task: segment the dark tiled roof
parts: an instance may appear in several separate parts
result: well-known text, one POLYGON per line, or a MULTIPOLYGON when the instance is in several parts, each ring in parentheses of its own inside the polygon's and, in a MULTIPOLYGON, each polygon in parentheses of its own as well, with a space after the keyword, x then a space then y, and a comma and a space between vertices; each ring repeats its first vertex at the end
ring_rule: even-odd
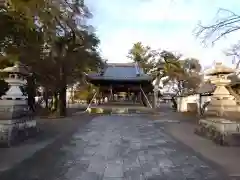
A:
POLYGON ((149 76, 145 74, 144 75, 143 69, 138 66, 134 66, 136 65, 133 63, 110 63, 112 64, 107 64, 107 66, 101 76, 101 73, 90 74, 87 76, 91 79, 102 80, 151 80, 153 79, 149 76))

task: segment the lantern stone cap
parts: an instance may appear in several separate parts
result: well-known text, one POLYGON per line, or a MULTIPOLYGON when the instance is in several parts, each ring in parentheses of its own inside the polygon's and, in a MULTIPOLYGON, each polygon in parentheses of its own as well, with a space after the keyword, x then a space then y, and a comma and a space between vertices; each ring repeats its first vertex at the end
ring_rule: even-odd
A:
POLYGON ((25 67, 22 63, 18 62, 19 63, 15 63, 15 65, 11 67, 7 67, 0 71, 3 72, 12 73, 16 73, 24 75, 28 75, 29 73, 26 67, 26 65, 25 67))
POLYGON ((213 75, 224 74, 229 74, 235 72, 235 69, 228 67, 224 65, 220 62, 216 62, 214 67, 205 71, 206 76, 207 75, 211 75, 209 76, 213 75))

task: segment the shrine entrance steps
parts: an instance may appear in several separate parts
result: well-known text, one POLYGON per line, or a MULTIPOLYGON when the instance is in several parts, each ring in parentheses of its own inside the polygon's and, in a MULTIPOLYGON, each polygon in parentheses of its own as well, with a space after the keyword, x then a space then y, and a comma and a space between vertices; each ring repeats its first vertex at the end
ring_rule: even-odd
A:
POLYGON ((87 109, 88 114, 89 113, 106 114, 154 114, 155 110, 151 108, 143 106, 139 104, 134 104, 126 103, 128 104, 116 103, 112 103, 110 104, 92 105, 87 109))

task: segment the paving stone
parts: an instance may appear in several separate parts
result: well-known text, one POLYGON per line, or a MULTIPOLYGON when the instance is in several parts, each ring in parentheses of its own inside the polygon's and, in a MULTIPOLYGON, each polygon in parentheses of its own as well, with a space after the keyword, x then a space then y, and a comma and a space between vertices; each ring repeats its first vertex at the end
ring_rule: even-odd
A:
MULTIPOLYGON (((41 166, 49 176, 46 178, 41 178, 42 170, 35 170, 34 167, 27 166, 29 172, 26 177, 20 180, 32 180, 33 175, 41 179, 52 180, 56 180, 56 175, 61 174, 60 179, 75 180, 185 180, 189 179, 200 180, 221 180, 222 176, 214 169, 196 156, 196 154, 187 150, 166 133, 162 127, 165 123, 153 123, 149 120, 138 116, 116 116, 100 116, 95 118, 91 121, 83 129, 81 126, 68 142, 59 147, 57 152, 48 154, 60 154, 56 159, 52 166, 45 169, 41 166)), ((22 173, 27 171, 19 171, 22 173)))
POLYGON ((152 177, 156 175, 160 176, 161 175, 163 174, 162 170, 159 168, 156 162, 152 161, 153 162, 145 162, 142 164, 141 164, 143 175, 144 173, 144 176, 148 178, 148 177, 152 177))
POLYGON ((104 177, 116 177, 118 178, 123 177, 123 164, 119 162, 114 163, 110 162, 112 163, 107 164, 106 169, 105 167, 104 177))
POLYGON ((140 168, 141 167, 138 157, 137 156, 135 157, 127 158, 123 160, 123 165, 124 169, 133 168, 140 168))
POLYGON ((104 177, 103 180, 126 180, 124 178, 120 178, 110 177, 104 177))
POLYGON ((97 150, 96 148, 92 147, 87 147, 85 148, 84 149, 84 155, 88 155, 91 156, 95 154, 97 150))
MULTIPOLYGON (((148 176, 144 178, 146 179, 144 180, 167 180, 166 177, 165 177, 162 175, 153 175, 149 177, 148 176)), ((176 180, 178 180, 177 178, 176 180)))
POLYGON ((83 172, 80 177, 77 177, 76 180, 101 180, 102 178, 102 176, 93 172, 83 172))
POLYGON ((87 172, 95 173, 100 176, 104 174, 106 163, 104 162, 106 162, 104 158, 105 157, 94 156, 90 159, 89 164, 89 166, 87 170, 87 172))
POLYGON ((124 178, 127 180, 145 180, 144 175, 143 175, 140 167, 136 168, 130 168, 125 171, 124 172, 124 178))

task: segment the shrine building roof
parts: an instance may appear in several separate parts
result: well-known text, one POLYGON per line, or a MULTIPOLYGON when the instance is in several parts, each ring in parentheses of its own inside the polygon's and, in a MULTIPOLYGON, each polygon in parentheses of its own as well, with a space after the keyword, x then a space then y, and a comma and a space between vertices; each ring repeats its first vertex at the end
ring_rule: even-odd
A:
POLYGON ((152 77, 148 75, 146 75, 143 71, 143 69, 134 63, 108 63, 102 72, 89 74, 87 76, 89 80, 99 80, 118 81, 151 81, 152 79, 152 77))

